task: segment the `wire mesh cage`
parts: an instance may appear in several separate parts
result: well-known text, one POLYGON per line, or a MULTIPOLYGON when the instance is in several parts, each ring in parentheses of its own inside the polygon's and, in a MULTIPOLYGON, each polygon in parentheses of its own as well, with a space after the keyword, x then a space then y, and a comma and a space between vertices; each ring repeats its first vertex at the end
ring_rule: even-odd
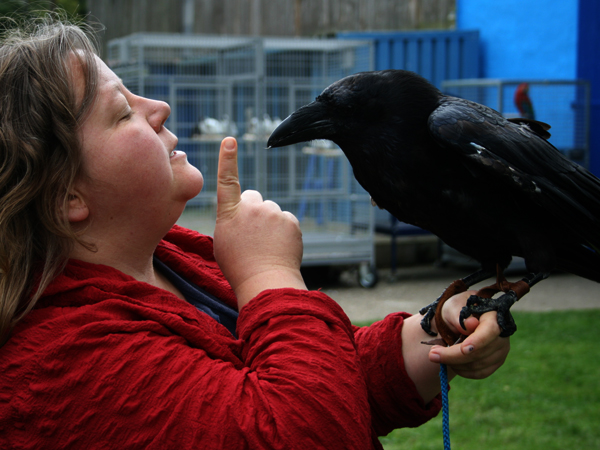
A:
POLYGON ((568 158, 585 167, 589 168, 590 85, 586 80, 520 80, 466 79, 464 80, 447 80, 442 83, 442 89, 446 94, 471 100, 488 106, 503 114, 506 118, 528 117, 551 125, 549 141, 568 158))
POLYGON ((173 112, 165 125, 179 137, 178 148, 187 153, 189 161, 202 171, 205 182, 202 192, 188 204, 178 223, 206 234, 213 234, 216 211, 216 179, 219 145, 224 136, 235 136, 239 144, 238 160, 242 189, 256 189, 266 198, 276 201, 285 210, 293 212, 300 220, 304 243, 303 265, 326 265, 364 263, 374 266, 373 213, 369 196, 355 181, 349 164, 340 149, 329 142, 319 142, 276 149, 266 149, 266 140, 281 120, 301 106, 310 102, 329 84, 349 74, 373 69, 372 43, 365 41, 307 39, 292 39, 152 34, 132 35, 109 42, 107 62, 133 93, 168 102, 173 112))

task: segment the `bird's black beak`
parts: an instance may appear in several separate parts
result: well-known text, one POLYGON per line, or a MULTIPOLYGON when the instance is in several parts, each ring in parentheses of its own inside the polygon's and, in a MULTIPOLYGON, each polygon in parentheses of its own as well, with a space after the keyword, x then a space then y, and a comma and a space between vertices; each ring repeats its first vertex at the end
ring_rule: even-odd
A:
POLYGON ((334 129, 333 125, 326 112, 325 106, 317 100, 300 108, 285 119, 274 131, 269 138, 267 144, 268 148, 280 147, 317 139, 329 139, 333 135, 334 129))

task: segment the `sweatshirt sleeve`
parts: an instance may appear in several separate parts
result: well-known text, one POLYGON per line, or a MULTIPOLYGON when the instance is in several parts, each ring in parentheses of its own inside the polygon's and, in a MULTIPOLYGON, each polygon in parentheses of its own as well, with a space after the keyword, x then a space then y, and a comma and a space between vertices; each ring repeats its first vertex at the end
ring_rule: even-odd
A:
POLYGON ((379 446, 373 442, 370 411, 364 376, 355 345, 353 327, 337 303, 323 293, 286 289, 265 292, 242 309, 238 323, 238 334, 245 344, 243 355, 253 382, 252 389, 264 397, 276 429, 288 438, 288 448, 298 448, 298 443, 302 441, 302 448, 353 449, 367 449, 379 446))
POLYGON ((289 289, 264 291, 242 309, 238 323, 239 341, 232 340, 217 322, 206 320, 201 333, 192 321, 170 313, 158 320, 135 305, 124 307, 116 300, 78 309, 77 313, 70 314, 69 308, 58 308, 49 320, 47 314, 39 337, 29 335, 30 342, 44 341, 43 353, 31 343, 26 364, 14 380, 16 393, 0 411, 0 419, 7 424, 11 442, 20 448, 52 448, 60 443, 61 448, 109 448, 117 442, 121 449, 177 449, 192 448, 215 449, 363 449, 381 448, 373 432, 365 378, 354 340, 354 330, 340 307, 325 294, 289 289))
POLYGON ((441 400, 439 395, 429 403, 425 404, 405 369, 402 354, 402 345, 401 332, 403 324, 405 318, 410 317, 409 313, 394 313, 389 315, 383 320, 366 327, 355 327, 355 338, 359 356, 366 375, 367 385, 372 414, 374 431, 380 436, 386 435, 396 428, 419 426, 437 415, 441 407, 441 400))

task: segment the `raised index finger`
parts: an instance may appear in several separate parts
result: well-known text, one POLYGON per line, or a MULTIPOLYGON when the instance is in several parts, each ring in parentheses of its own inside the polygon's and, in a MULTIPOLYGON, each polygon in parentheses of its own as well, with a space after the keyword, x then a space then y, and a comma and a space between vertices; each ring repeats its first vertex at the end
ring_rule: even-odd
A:
POLYGON ((217 180, 217 217, 230 213, 239 203, 241 199, 241 192, 238 173, 237 156, 237 143, 235 139, 231 137, 227 137, 222 141, 219 154, 217 180))

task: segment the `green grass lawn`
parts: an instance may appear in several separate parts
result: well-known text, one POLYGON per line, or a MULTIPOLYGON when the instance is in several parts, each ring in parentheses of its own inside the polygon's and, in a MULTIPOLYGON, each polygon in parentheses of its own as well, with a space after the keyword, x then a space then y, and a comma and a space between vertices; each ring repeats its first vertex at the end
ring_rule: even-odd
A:
MULTIPOLYGON (((452 448, 462 450, 523 449, 527 450, 600 449, 600 309, 536 313, 513 312, 519 330, 511 339, 511 353, 502 368, 486 380, 453 379, 450 394, 450 419, 452 448)), ((418 450, 443 448, 441 418, 441 412, 435 419, 418 428, 396 430, 380 440, 386 450, 405 449, 418 450)))

